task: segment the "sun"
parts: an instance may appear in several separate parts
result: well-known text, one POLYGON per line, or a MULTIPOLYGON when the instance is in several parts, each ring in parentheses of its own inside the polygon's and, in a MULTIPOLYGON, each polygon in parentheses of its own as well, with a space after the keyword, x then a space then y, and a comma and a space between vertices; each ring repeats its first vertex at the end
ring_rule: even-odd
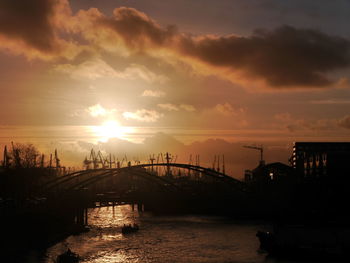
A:
POLYGON ((98 138, 99 136, 99 140, 103 142, 107 142, 109 139, 113 138, 128 139, 126 138, 129 132, 131 132, 130 128, 128 127, 121 126, 118 121, 113 120, 109 120, 102 123, 102 125, 98 126, 94 126, 92 127, 93 131, 98 138))

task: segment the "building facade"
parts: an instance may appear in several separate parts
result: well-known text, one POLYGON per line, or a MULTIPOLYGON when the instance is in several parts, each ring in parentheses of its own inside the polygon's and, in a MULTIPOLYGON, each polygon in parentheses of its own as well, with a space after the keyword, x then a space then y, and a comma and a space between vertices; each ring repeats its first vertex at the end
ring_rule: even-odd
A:
POLYGON ((293 148, 293 153, 291 161, 293 168, 296 169, 297 174, 302 177, 317 177, 326 176, 345 177, 349 175, 350 161, 350 142, 295 142, 293 148))

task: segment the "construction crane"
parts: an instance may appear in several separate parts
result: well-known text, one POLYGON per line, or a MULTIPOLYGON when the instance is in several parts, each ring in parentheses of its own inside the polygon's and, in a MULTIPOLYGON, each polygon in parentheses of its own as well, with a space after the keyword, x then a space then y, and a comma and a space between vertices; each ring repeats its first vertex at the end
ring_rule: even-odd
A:
POLYGON ((7 150, 7 146, 5 145, 4 149, 3 160, 3 167, 8 168, 10 166, 10 162, 12 158, 11 157, 7 150))
POLYGON ((264 165, 265 162, 263 158, 263 148, 262 144, 261 147, 253 146, 245 145, 242 147, 256 150, 259 150, 260 152, 260 165, 264 165))
POLYGON ((57 149, 55 149, 54 155, 56 168, 60 168, 61 167, 60 163, 60 159, 58 157, 57 149))

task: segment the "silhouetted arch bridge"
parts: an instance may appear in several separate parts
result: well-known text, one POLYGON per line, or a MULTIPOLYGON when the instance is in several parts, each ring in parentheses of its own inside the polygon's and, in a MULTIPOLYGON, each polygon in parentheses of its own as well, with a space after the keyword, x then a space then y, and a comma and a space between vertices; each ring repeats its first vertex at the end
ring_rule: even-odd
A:
POLYGON ((158 163, 156 164, 141 164, 118 168, 104 168, 83 170, 56 177, 53 179, 44 183, 41 188, 42 193, 47 196, 65 197, 71 200, 83 200, 84 206, 90 206, 97 203, 102 204, 116 204, 120 203, 143 204, 148 208, 164 210, 166 208, 172 208, 180 206, 182 210, 184 206, 206 207, 209 205, 216 205, 220 202, 235 200, 245 194, 245 183, 218 171, 208 168, 195 165, 176 163, 158 163))

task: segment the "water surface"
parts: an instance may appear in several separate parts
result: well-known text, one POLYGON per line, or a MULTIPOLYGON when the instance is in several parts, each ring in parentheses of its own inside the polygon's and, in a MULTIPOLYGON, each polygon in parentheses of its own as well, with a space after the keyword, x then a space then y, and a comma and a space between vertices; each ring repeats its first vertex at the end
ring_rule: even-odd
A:
MULTIPOLYGON (((259 242, 255 235, 258 230, 271 231, 271 225, 264 223, 230 220, 220 217, 191 215, 183 216, 156 216, 149 213, 135 211, 128 205, 120 206, 89 209, 89 223, 91 231, 70 237, 44 251, 27 251, 23 254, 14 255, 10 263, 55 263, 58 255, 64 252, 69 248, 79 254, 83 263, 164 263, 168 262, 181 263, 301 263, 320 261, 275 259, 259 249, 259 242), (136 233, 121 235, 121 229, 124 224, 133 224, 138 223, 141 229, 136 233)), ((324 260, 323 262, 336 262, 324 260)), ((335 261, 340 263, 345 261, 335 261)))
POLYGON ((237 222, 218 217, 194 216, 155 216, 151 214, 132 210, 130 205, 89 209, 89 224, 91 228, 91 232, 69 237, 64 241, 48 249, 46 253, 45 263, 53 262, 57 255, 65 251, 67 247, 79 254, 85 263, 122 262, 128 263, 135 262, 203 262, 207 263, 222 262, 266 262, 266 254, 259 250, 259 242, 255 235, 257 230, 268 229, 269 225, 237 222), (131 224, 136 222, 140 227, 139 232, 126 235, 121 235, 121 227, 125 224, 131 224))

